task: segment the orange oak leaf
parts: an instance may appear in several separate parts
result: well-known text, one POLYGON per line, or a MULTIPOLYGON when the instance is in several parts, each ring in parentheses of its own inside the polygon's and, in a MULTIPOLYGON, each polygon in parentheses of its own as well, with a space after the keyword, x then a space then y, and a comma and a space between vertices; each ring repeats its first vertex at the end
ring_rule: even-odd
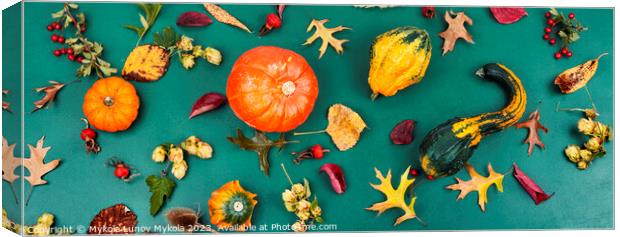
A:
POLYGON ((473 191, 478 192, 478 204, 483 212, 485 209, 485 205, 487 202, 487 190, 491 185, 495 184, 497 188, 500 192, 503 192, 502 182, 505 174, 500 174, 495 172, 489 162, 488 167, 489 176, 487 177, 482 176, 474 170, 474 169, 470 164, 466 164, 466 169, 470 176, 471 176, 471 180, 467 181, 464 181, 456 177, 457 184, 453 184, 446 187, 447 189, 454 190, 460 190, 460 194, 457 198, 457 200, 463 199, 468 194, 473 191))
POLYGON ((394 189, 391 183, 391 170, 388 170, 386 177, 383 177, 382 173, 375 167, 376 177, 382 182, 379 184, 369 184, 375 189, 383 193, 386 197, 385 201, 373 204, 371 207, 366 208, 366 210, 376 211, 380 214, 389 209, 394 208, 398 208, 404 211, 404 214, 395 221, 394 226, 399 224, 406 220, 417 218, 414 208, 416 197, 411 198, 409 205, 405 202, 405 194, 410 186, 414 183, 415 179, 408 179, 408 175, 411 167, 408 167, 401 177, 399 185, 397 189, 394 189))
POLYGON ((540 120, 540 114, 538 109, 529 115, 529 120, 514 125, 517 129, 522 128, 528 128, 528 134, 527 138, 522 143, 529 143, 528 156, 532 154, 535 144, 544 149, 545 147, 544 143, 540 140, 538 133, 538 129, 543 130, 546 134, 549 130, 541 124, 539 120, 540 120))
POLYGON ((31 111, 34 112, 42 108, 54 100, 57 94, 65 85, 65 84, 54 81, 49 81, 50 85, 50 86, 35 88, 35 91, 41 93, 39 92, 44 92, 45 96, 41 99, 35 102, 34 101, 35 108, 31 111))
POLYGON ((32 186, 36 186, 45 184, 48 182, 42 178, 44 175, 53 170, 59 165, 60 159, 55 160, 45 163, 44 159, 51 147, 43 147, 45 136, 38 140, 36 147, 34 147, 28 143, 28 147, 30 152, 30 158, 26 159, 23 159, 23 163, 24 167, 28 169, 29 175, 24 177, 32 186))
POLYGON ((14 156, 14 152, 15 144, 11 144, 9 145, 7 140, 3 136, 2 141, 2 178, 8 182, 12 185, 14 181, 18 179, 20 176, 15 174, 15 169, 21 165, 21 158, 14 156))
POLYGON ((462 12, 455 13, 451 11, 446 11, 444 16, 444 20, 448 23, 448 28, 444 31, 438 34, 444 39, 443 48, 442 46, 443 51, 442 55, 444 55, 448 52, 453 50, 456 42, 460 37, 469 43, 473 44, 474 42, 472 37, 467 31, 465 27, 465 22, 469 25, 473 25, 473 20, 466 15, 462 12), (453 14, 456 17, 452 17, 453 14))
POLYGON ((313 27, 317 29, 316 30, 313 35, 308 38, 303 45, 308 45, 313 43, 316 39, 320 38, 322 39, 322 43, 319 49, 320 52, 319 59, 324 55, 327 49, 328 45, 332 46, 338 54, 342 54, 343 50, 342 44, 350 40, 344 39, 340 40, 335 38, 333 35, 334 33, 345 30, 350 30, 350 28, 341 25, 334 28, 327 28, 323 25, 330 20, 326 19, 320 20, 313 19, 307 28, 307 32, 311 31, 313 27))

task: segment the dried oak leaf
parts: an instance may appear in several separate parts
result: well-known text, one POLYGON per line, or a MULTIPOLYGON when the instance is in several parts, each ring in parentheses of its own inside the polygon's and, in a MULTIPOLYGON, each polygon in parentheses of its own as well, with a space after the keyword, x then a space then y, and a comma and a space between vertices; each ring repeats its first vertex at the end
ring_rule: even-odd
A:
POLYGON ((533 151, 535 144, 544 149, 545 147, 544 143, 540 140, 538 133, 538 129, 543 130, 546 134, 549 130, 540 123, 540 117, 539 110, 537 109, 529 115, 529 120, 513 125, 517 128, 528 128, 528 137, 522 143, 529 143, 528 155, 531 155, 533 151))
POLYGON ((478 204, 483 212, 485 209, 485 205, 487 202, 487 190, 491 185, 495 184, 497 188, 500 192, 503 192, 502 182, 505 174, 500 174, 495 172, 492 167, 490 163, 488 165, 489 176, 485 177, 478 174, 470 164, 466 164, 466 169, 472 179, 468 181, 464 181, 456 177, 458 183, 447 186, 446 188, 452 190, 461 190, 457 200, 462 199, 468 194, 473 191, 478 192, 478 204))
POLYGON ((456 42, 460 37, 468 42, 473 44, 474 42, 472 37, 467 31, 464 24, 472 25, 473 23, 472 19, 470 18, 462 12, 455 13, 451 11, 446 11, 444 17, 445 21, 448 23, 448 28, 444 31, 438 34, 444 39, 443 48, 442 46, 443 51, 442 55, 445 55, 448 51, 453 51, 456 42), (452 15, 456 15, 453 19, 452 15))
POLYGON ((23 178, 29 182, 31 186, 35 186, 42 185, 47 183, 47 181, 43 179, 43 176, 56 168, 60 163, 60 159, 53 160, 47 163, 46 164, 44 160, 47 154, 51 147, 43 147, 45 136, 38 140, 36 148, 29 144, 27 145, 29 149, 30 153, 30 158, 26 159, 23 159, 23 163, 24 167, 28 169, 29 175, 23 178))
POLYGON ((34 101, 35 108, 31 111, 34 112, 42 108, 53 101, 56 98, 57 94, 66 84, 61 83, 54 81, 49 81, 50 85, 50 86, 35 88, 35 91, 41 93, 39 92, 44 92, 45 96, 39 100, 35 102, 34 101))
POLYGON ((513 165, 514 172, 513 170, 513 175, 522 187, 531 197, 534 201, 536 205, 540 204, 542 202, 547 200, 553 196, 553 194, 550 195, 546 193, 530 178, 518 167, 515 162, 513 165))
POLYGON ((362 118, 354 111, 345 105, 339 104, 334 104, 329 108, 328 117, 328 125, 325 131, 331 136, 332 140, 340 151, 345 151, 353 147, 359 139, 361 133, 367 126, 362 118))
POLYGON ((308 45, 312 43, 317 39, 320 38, 322 39, 322 43, 319 49, 320 52, 319 59, 325 54, 328 45, 330 45, 335 49, 338 54, 342 54, 343 50, 342 44, 350 40, 344 39, 341 40, 334 38, 333 34, 340 31, 345 30, 350 30, 350 28, 341 25, 337 27, 333 28, 327 28, 323 25, 330 20, 326 19, 320 20, 313 19, 307 28, 307 32, 311 31, 312 28, 316 28, 315 33, 307 39, 303 45, 308 45))
POLYGON ((102 234, 106 235, 117 234, 131 234, 135 233, 135 229, 137 222, 137 217, 135 213, 129 209, 126 205, 122 204, 117 204, 107 208, 100 211, 92 220, 88 229, 87 234, 102 234))
POLYGON ((259 155, 260 170, 264 172, 265 175, 269 175, 270 162, 269 161, 269 153, 271 148, 275 147, 281 149, 283 148, 285 144, 290 143, 290 141, 286 141, 283 133, 282 132, 278 140, 274 141, 270 140, 263 132, 257 130, 254 137, 250 138, 246 137, 240 129, 237 129, 237 137, 228 137, 227 139, 231 142, 237 145, 244 150, 253 150, 259 155))
POLYGON ((252 33, 252 31, 245 25, 236 18, 230 14, 225 10, 215 4, 208 3, 204 3, 206 4, 203 4, 205 8, 217 21, 234 26, 235 26, 248 32, 248 33, 252 33))
POLYGON ((11 144, 9 145, 7 140, 3 136, 2 141, 2 178, 11 184, 21 176, 15 174, 15 169, 21 165, 21 158, 14 156, 14 149, 16 144, 11 144))
POLYGON ((375 189, 383 193, 386 197, 385 201, 374 204, 365 210, 377 211, 380 214, 389 209, 394 208, 398 208, 403 210, 404 214, 395 220, 394 227, 404 221, 417 217, 414 208, 416 197, 412 197, 408 205, 405 200, 405 195, 409 187, 414 183, 415 179, 408 179, 408 175, 411 167, 408 167, 401 177, 399 185, 397 189, 394 189, 391 183, 391 170, 388 170, 386 177, 384 177, 379 170, 375 167, 376 177, 382 182, 379 184, 369 184, 375 189))
MULTIPOLYGON (((7 111, 11 112, 10 105, 10 103, 3 100, 2 103, 2 109, 7 111)), ((2 95, 7 95, 9 92, 9 90, 2 90, 2 95)))

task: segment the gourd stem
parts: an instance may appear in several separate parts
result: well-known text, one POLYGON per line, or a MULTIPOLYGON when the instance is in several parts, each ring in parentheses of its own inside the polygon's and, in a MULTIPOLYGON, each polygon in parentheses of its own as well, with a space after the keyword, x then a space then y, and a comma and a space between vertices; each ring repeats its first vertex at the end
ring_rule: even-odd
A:
POLYGON ((293 183, 283 163, 281 163, 281 166, 288 180, 291 185, 292 187, 293 185, 293 183))
POLYGON ((302 135, 306 135, 317 134, 326 132, 326 130, 318 130, 320 131, 316 131, 300 132, 294 132, 293 135, 295 136, 302 135))
POLYGON ((607 52, 600 54, 596 59, 597 61, 602 57, 608 54, 607 52))
POLYGON ((372 93, 370 97, 371 101, 373 101, 378 97, 378 93, 373 93, 373 95, 372 93))

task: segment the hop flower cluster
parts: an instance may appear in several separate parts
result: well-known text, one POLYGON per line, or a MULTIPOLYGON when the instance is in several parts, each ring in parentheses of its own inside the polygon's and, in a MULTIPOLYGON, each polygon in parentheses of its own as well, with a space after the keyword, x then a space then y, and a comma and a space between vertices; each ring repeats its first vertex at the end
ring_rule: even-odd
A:
POLYGON ((321 216, 322 210, 319 205, 316 196, 316 194, 312 202, 309 201, 311 194, 309 183, 305 178, 304 180, 304 184, 299 183, 291 185, 291 189, 286 189, 282 194, 282 198, 287 211, 294 213, 298 219, 292 226, 292 230, 296 232, 306 232, 306 224, 313 222, 322 223, 323 221, 321 216))
POLYGON ((196 58, 202 58, 206 60, 210 63, 215 65, 219 65, 222 60, 222 56, 220 52, 216 49, 209 47, 203 48, 203 46, 197 45, 193 46, 193 39, 184 35, 182 35, 180 40, 177 42, 176 47, 178 49, 182 64, 185 69, 191 69, 195 64, 196 58))
POLYGON ((194 136, 190 136, 178 146, 173 144, 163 144, 156 147, 152 153, 152 160, 158 163, 163 163, 166 159, 172 163, 171 173, 180 181, 186 174, 188 168, 188 164, 184 159, 184 154, 183 150, 187 151, 190 155, 194 155, 202 159, 208 159, 212 157, 213 149, 209 144, 194 136))
POLYGON ((611 129, 606 125, 600 122, 593 120, 593 117, 587 116, 589 118, 582 118, 578 121, 577 126, 579 132, 589 137, 589 139, 581 148, 577 145, 569 145, 564 151, 567 158, 572 162, 576 164, 578 169, 586 169, 594 159, 602 157, 607 153, 603 144, 611 139, 611 129))
MULTIPOLYGON (((48 236, 52 234, 51 229, 54 222, 54 215, 48 213, 44 213, 37 219, 37 223, 32 226, 22 226, 10 220, 7 215, 6 210, 2 209, 2 225, 3 227, 16 233, 19 233, 22 228, 26 235, 39 236, 48 236)), ((55 234, 60 234, 59 232, 55 234)))

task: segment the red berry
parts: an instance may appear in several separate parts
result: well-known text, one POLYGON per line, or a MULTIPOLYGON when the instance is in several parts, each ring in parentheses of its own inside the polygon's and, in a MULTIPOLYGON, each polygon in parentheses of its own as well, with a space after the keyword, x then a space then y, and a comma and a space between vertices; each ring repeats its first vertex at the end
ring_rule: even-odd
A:
POLYGON ((419 171, 416 169, 412 169, 411 168, 410 173, 412 176, 417 177, 419 175, 419 171))
POLYGON ((76 58, 75 59, 75 55, 72 54, 68 54, 68 56, 67 56, 70 61, 74 61, 76 58))
POLYGON ((552 19, 548 19, 547 22, 547 24, 551 26, 555 24, 555 21, 552 19))
POLYGON ((436 12, 435 7, 431 6, 426 6, 421 8, 423 16, 430 19, 434 17, 436 12))
POLYGON ((545 33, 547 33, 547 34, 552 32, 552 29, 549 27, 545 27, 545 31, 544 29, 545 33))
POLYGON ((427 179, 430 180, 434 180, 434 177, 431 175, 427 175, 427 179))
POLYGON ((60 56, 61 54, 60 50, 54 50, 53 53, 55 56, 60 56))
POLYGON ((67 49, 66 48, 62 48, 61 50, 60 48, 60 53, 62 54, 66 54, 67 53, 67 49))
POLYGON ((568 49, 564 47, 561 49, 561 54, 566 55, 568 53, 568 49))
POLYGON ((280 28, 282 23, 281 19, 274 13, 271 13, 267 15, 266 21, 266 25, 269 27, 276 28, 280 28))
POLYGON ((48 31, 50 31, 54 30, 54 27, 52 25, 48 25, 47 28, 48 31))
POLYGON ((548 34, 544 34, 543 37, 544 40, 549 40, 550 39, 550 35, 548 34))
POLYGON ((66 39, 62 36, 59 36, 57 40, 58 40, 58 43, 64 44, 65 40, 66 39))
POLYGON ((82 56, 78 56, 77 58, 77 62, 79 63, 83 63, 82 62, 84 59, 84 57, 82 56))
POLYGON ((574 19, 575 18, 575 14, 571 12, 571 13, 568 14, 569 19, 574 19))
POLYGON ((87 137, 91 139, 95 139, 97 136, 97 135, 96 131, 90 128, 86 128, 82 130, 80 134, 80 138, 83 140, 86 140, 87 137))
POLYGON ((117 178, 124 179, 128 177, 130 173, 129 169, 122 164, 118 164, 115 169, 114 174, 117 178))
POLYGON ((573 56, 573 52, 572 51, 568 51, 566 54, 567 57, 572 57, 573 56))
POLYGON ((556 59, 560 59, 562 56, 563 55, 559 52, 557 52, 554 54, 554 58, 556 59))
POLYGON ((54 34, 51 36, 51 39, 53 42, 57 42, 59 37, 58 35, 54 34))
POLYGON ((323 158, 324 154, 324 151, 322 147, 318 144, 312 146, 311 151, 314 158, 319 159, 323 158))
POLYGON ((545 18, 550 18, 551 17, 551 13, 550 12, 546 12, 545 14, 545 18))
POLYGON ((54 25, 53 26, 55 30, 60 30, 61 29, 61 25, 57 23, 54 25))
POLYGON ((72 48, 69 48, 65 51, 69 54, 73 54, 74 52, 72 48))
POLYGON ((551 38, 550 40, 549 38, 549 43, 550 45, 554 45, 556 43, 556 39, 555 38, 551 38))

